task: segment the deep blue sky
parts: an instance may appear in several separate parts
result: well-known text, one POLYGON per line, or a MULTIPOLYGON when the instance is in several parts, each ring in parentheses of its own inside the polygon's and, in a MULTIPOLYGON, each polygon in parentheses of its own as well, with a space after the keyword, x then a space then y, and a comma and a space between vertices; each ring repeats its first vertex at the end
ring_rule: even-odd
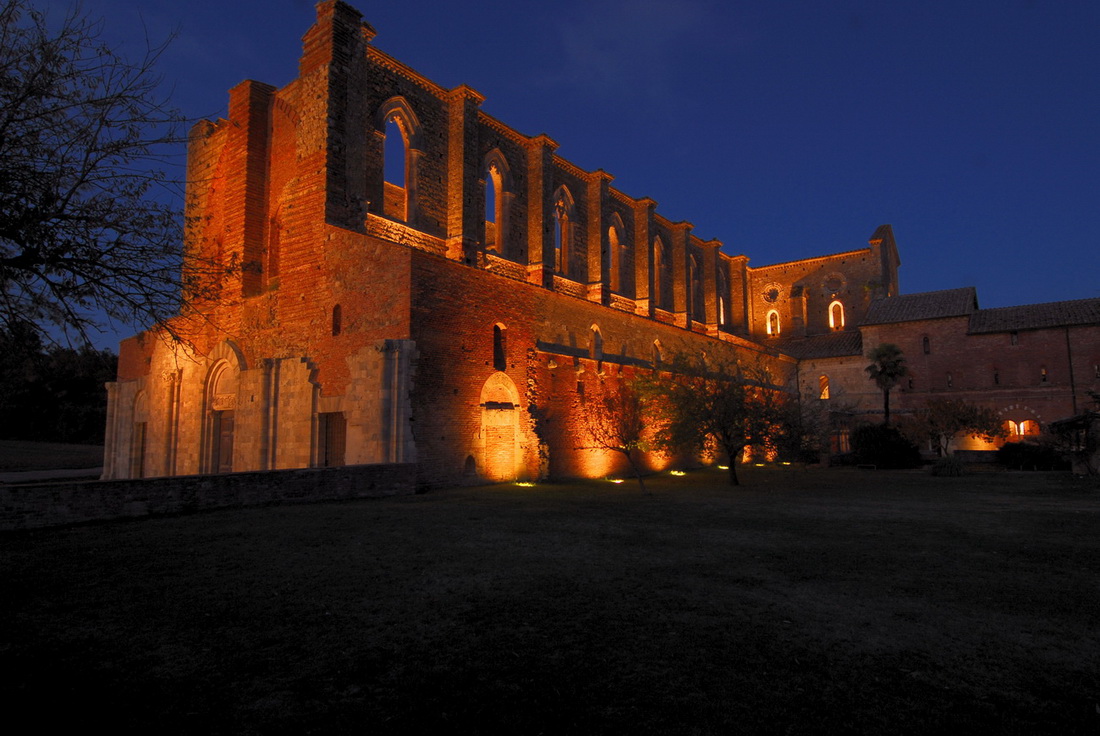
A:
MULTIPOLYGON (((586 169, 603 168, 615 177, 613 185, 632 196, 650 196, 669 219, 691 221, 699 237, 721 239, 729 253, 746 253, 755 266, 861 247, 879 224, 892 223, 899 244, 903 293, 976 285, 982 308, 1100 296, 1100 249, 1094 227, 1100 195, 1100 3, 1095 0, 899 0, 750 0, 594 0, 443 2, 361 0, 354 4, 379 33, 373 43, 447 88, 466 83, 487 97, 482 108, 525 134, 547 133, 560 144, 559 154, 586 169)), ((248 77, 280 86, 294 78, 303 35, 315 16, 310 0, 83 0, 85 11, 105 18, 108 39, 138 51, 147 32, 154 41, 177 32, 160 68, 178 106, 191 117, 224 115, 228 88, 248 77)), ((49 0, 53 13, 69 3, 49 0)))

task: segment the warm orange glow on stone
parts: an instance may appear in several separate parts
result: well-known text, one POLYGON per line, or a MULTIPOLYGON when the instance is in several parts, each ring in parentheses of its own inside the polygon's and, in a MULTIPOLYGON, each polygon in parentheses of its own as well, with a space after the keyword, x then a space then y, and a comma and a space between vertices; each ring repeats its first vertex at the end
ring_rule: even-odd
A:
MULTIPOLYGON (((533 138, 479 112, 484 98, 466 85, 447 90, 383 54, 365 51, 372 34, 352 7, 328 1, 309 32, 298 80, 280 89, 249 81, 231 91, 227 119, 201 122, 190 139, 185 261, 201 270, 206 262, 235 275, 173 322, 171 334, 188 336, 180 346, 136 336, 120 345, 118 379, 111 387, 104 479, 303 468, 330 463, 418 463, 418 481, 431 485, 475 479, 502 483, 547 476, 630 477, 621 453, 583 449, 586 414, 599 385, 649 375, 664 381, 678 370, 676 357, 701 356, 713 367, 763 359, 776 387, 800 376, 805 397, 832 400, 822 409, 875 418, 880 399, 864 375, 864 356, 848 354, 845 339, 820 342, 829 362, 801 364, 794 346, 844 328, 856 342, 895 342, 912 358, 916 377, 895 395, 902 413, 919 407, 953 370, 957 389, 1003 414, 1013 442, 1040 434, 1044 422, 1078 413, 1082 390, 1100 373, 1096 323, 1040 329, 1051 309, 1035 304, 1007 322, 988 321, 986 331, 956 330, 952 320, 866 322, 871 301, 898 297, 898 255, 890 225, 879 227, 865 249, 758 267, 695 235, 691 223, 610 186, 611 174, 585 171, 555 154, 558 144, 544 134, 533 138)), ((708 465, 725 457, 713 444, 693 458, 646 452, 640 463, 649 472, 666 472, 694 459, 708 465)), ((719 469, 777 459, 775 445, 736 452, 719 469)), ((946 296, 909 295, 935 313, 946 296)), ((834 432, 835 452, 848 451, 848 425, 834 432)), ((976 310, 973 289, 956 293, 976 310)))
POLYGON ((588 478, 600 478, 605 477, 616 470, 616 461, 619 456, 615 451, 599 449, 587 449, 581 459, 581 476, 588 478))

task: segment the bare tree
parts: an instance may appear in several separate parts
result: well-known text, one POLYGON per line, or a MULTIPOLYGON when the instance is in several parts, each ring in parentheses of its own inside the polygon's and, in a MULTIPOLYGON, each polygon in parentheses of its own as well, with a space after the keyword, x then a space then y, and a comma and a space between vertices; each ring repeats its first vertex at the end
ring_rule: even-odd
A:
POLYGON ((633 385, 621 380, 615 383, 602 382, 599 392, 588 399, 585 428, 589 445, 580 449, 598 449, 610 451, 624 455, 637 479, 641 490, 646 491, 641 465, 640 454, 649 450, 646 410, 643 398, 633 385))
POLYGON ((659 438, 668 449, 684 452, 699 452, 716 445, 729 459, 729 485, 739 485, 737 462, 745 447, 771 442, 785 431, 785 419, 790 415, 788 409, 789 395, 774 383, 770 372, 761 364, 745 367, 734 364, 693 364, 677 359, 671 379, 653 383, 647 391, 659 438))
MULTIPOLYGON (((124 59, 102 41, 102 24, 83 15, 78 7, 54 25, 27 0, 0 0, 0 326, 11 328, 18 323, 35 325, 41 336, 52 341, 60 335, 84 340, 110 323, 153 325, 173 315, 179 309, 182 229, 178 192, 165 172, 168 155, 179 152, 181 115, 165 101, 154 67, 165 46, 150 47, 136 62, 124 59)), ((197 272, 183 275, 193 295, 202 280, 197 272)))
POLYGON ((979 437, 989 442, 1004 437, 1006 433, 997 412, 988 408, 975 405, 960 399, 930 399, 923 408, 917 410, 906 424, 905 431, 917 440, 929 440, 935 443, 939 457, 947 457, 950 443, 958 434, 979 437))

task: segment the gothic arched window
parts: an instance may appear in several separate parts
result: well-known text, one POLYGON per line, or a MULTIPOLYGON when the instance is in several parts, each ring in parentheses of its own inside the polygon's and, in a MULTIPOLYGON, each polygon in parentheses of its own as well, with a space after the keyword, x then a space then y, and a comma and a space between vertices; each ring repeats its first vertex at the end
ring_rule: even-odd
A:
POLYGON ((567 188, 562 185, 555 194, 553 210, 554 224, 554 267, 556 272, 564 276, 568 276, 570 271, 569 263, 572 256, 573 236, 573 231, 575 220, 575 211, 573 199, 567 188))

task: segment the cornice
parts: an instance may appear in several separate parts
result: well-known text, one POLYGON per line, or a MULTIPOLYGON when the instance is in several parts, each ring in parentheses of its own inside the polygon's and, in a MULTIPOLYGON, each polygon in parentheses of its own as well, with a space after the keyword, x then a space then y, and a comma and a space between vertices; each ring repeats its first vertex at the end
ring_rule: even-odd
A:
POLYGON ((367 46, 367 59, 372 63, 388 70, 407 80, 412 82, 427 90, 441 99, 447 99, 448 91, 410 67, 385 53, 373 46, 367 46))
POLYGON ((584 170, 556 154, 553 155, 553 164, 565 172, 581 179, 586 182, 590 180, 592 173, 584 170))
POLYGON ((484 125, 492 130, 518 144, 525 147, 530 143, 531 138, 525 135, 483 111, 478 110, 478 123, 484 125))

